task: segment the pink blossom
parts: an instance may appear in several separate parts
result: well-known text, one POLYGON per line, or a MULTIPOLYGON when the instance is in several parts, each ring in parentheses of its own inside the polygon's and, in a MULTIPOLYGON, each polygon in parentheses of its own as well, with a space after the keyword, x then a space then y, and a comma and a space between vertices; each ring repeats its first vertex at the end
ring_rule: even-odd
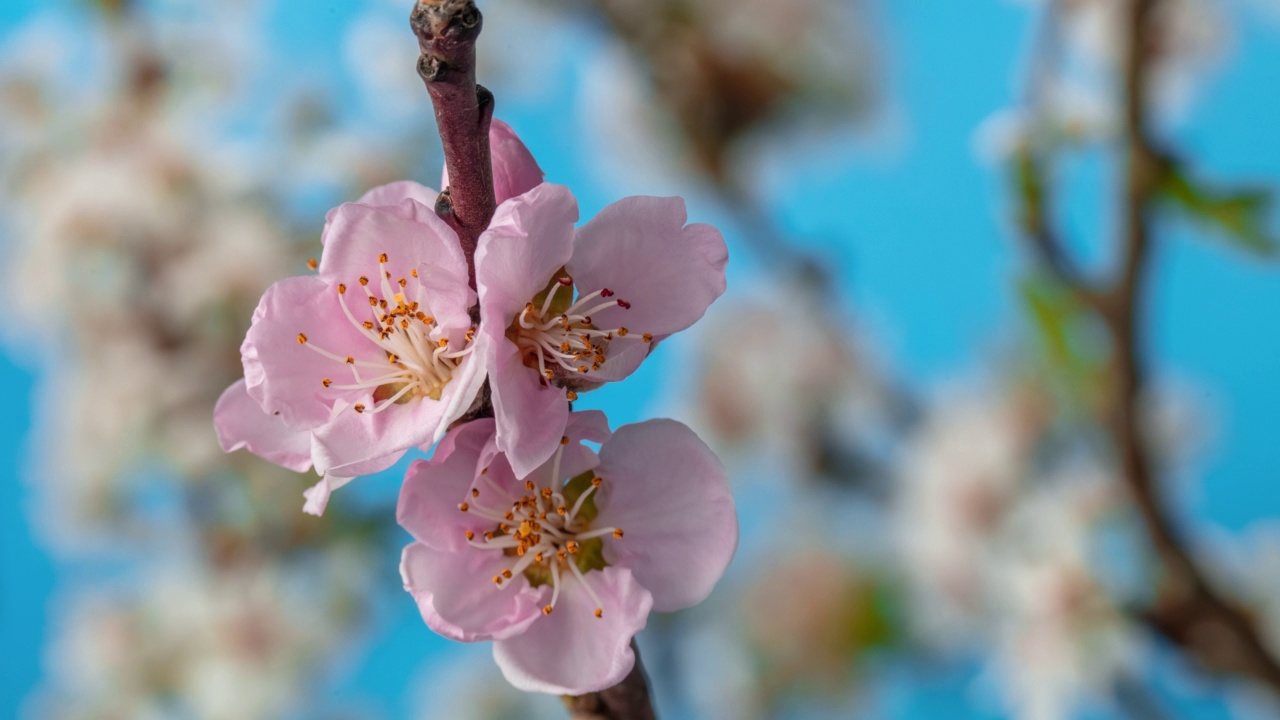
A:
POLYGON ((298 471, 312 464, 324 479, 307 493, 307 512, 321 514, 331 491, 355 477, 389 468, 408 448, 429 446, 443 435, 448 425, 469 409, 485 378, 483 364, 473 358, 474 329, 468 311, 477 298, 467 283, 467 264, 454 232, 434 213, 435 191, 408 181, 373 189, 356 203, 344 204, 330 213, 322 239, 324 247, 317 274, 278 281, 263 296, 241 349, 246 379, 229 389, 215 411, 215 423, 224 450, 243 448, 298 471))
POLYGON ((508 680, 522 690, 579 695, 619 683, 635 665, 630 640, 645 626, 650 610, 675 611, 703 601, 725 570, 738 544, 737 518, 724 469, 706 445, 687 427, 669 419, 624 426, 611 436, 603 414, 592 411, 569 414, 552 458, 526 475, 516 474, 497 444, 495 419, 476 420, 448 433, 429 461, 417 461, 409 470, 399 499, 398 520, 416 539, 403 553, 401 573, 427 624, 438 633, 459 641, 494 640, 494 657, 508 680), (598 455, 582 442, 603 442, 598 455))
MULTIPOLYGON (((477 248, 476 267, 482 322, 476 351, 484 355, 493 393, 499 449, 505 452, 517 474, 526 475, 554 453, 571 402, 579 392, 631 375, 658 341, 695 323, 725 288, 726 247, 721 233, 707 224, 687 224, 686 207, 681 198, 629 197, 606 207, 597 217, 576 230, 578 203, 566 187, 544 183, 502 202, 477 248)), ((493 141, 495 177, 531 179, 541 173, 523 145, 507 129, 493 141)))

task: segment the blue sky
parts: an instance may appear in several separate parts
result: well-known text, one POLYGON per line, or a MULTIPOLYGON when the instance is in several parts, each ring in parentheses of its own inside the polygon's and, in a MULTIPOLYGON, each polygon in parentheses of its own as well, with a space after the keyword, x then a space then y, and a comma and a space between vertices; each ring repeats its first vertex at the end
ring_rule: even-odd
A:
MULTIPOLYGON (((882 7, 886 100, 904 124, 887 151, 872 152, 865 139, 832 153, 853 163, 816 173, 802 166, 771 182, 782 188, 773 210, 783 227, 797 236, 838 239, 842 246, 828 251, 847 285, 864 331, 896 374, 922 386, 977 371, 1021 332, 1013 280, 1022 263, 1014 241, 1004 230, 1005 187, 998 171, 977 162, 972 147, 973 130, 988 114, 1009 104, 1029 25, 1025 5, 997 0, 953 2, 896 1, 882 7)), ((1248 259, 1183 223, 1162 225, 1146 343, 1158 380, 1185 388, 1193 407, 1208 414, 1216 427, 1186 481, 1174 484, 1177 509, 1190 526, 1240 529, 1280 511, 1280 454, 1273 414, 1280 402, 1280 334, 1275 329, 1280 290, 1275 267, 1248 259)), ((53 566, 34 540, 25 518, 24 454, 35 375, 12 356, 0 357, 0 555, 0 643, 7 657, 0 665, 0 708, 13 706, 38 680, 42 645, 49 627, 46 605, 58 585, 53 566)), ((1172 139, 1209 177, 1275 183, 1280 177, 1280 103, 1274 99, 1274 79, 1280 76, 1280 28, 1233 6, 1235 37, 1232 52, 1172 139)), ((586 218, 613 198, 597 181, 579 120, 569 117, 583 72, 566 53, 567 78, 563 92, 502 103, 499 112, 522 132, 552 179, 577 189, 586 218)), ((308 80, 323 82, 327 72, 349 84, 337 61, 336 39, 358 3, 280 0, 269 25, 274 55, 292 61, 263 83, 288 82, 302 67, 308 80)), ((367 663, 343 682, 338 692, 384 696, 391 708, 409 708, 415 657, 444 651, 445 643, 422 629, 409 603, 384 609, 367 663)), ((896 676, 889 683, 888 717, 930 717, 967 699, 970 673, 924 681, 896 676)), ((655 362, 625 388, 602 393, 592 402, 608 408, 616 424, 639 418, 660 380, 662 365, 655 362)), ((1086 200, 1086 212, 1071 215, 1071 231, 1082 238, 1105 238, 1110 221, 1086 200)), ((60 3, 8 0, 0 4, 0 39, 41 7, 60 3)), ((1226 710, 1213 699, 1178 696, 1177 701, 1197 718, 1225 717, 1226 710)), ((1084 170, 1080 193, 1104 192, 1101 178, 1084 170)), ((715 207, 692 205, 695 220, 718 216, 715 207)), ((1166 683, 1177 669, 1156 669, 1166 683)), ((501 12, 500 3, 488 2, 487 12, 501 12)), ((582 36, 584 49, 599 41, 582 36)))

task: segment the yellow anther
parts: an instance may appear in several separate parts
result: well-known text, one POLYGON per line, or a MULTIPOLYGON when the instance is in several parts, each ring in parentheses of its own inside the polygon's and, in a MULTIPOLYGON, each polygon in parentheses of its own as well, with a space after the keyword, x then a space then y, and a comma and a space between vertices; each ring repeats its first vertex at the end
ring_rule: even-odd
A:
POLYGON ((602 608, 597 608, 594 612, 596 618, 602 618, 603 613, 602 608))
POLYGON ((554 608, 550 605, 545 605, 542 611, 544 615, 550 615, 554 608))
POLYGON ((469 530, 465 531, 465 536, 468 541, 470 541, 474 539, 475 535, 473 531, 469 530))
POLYGON ((417 278, 419 277, 418 270, 416 269, 411 269, 410 273, 412 277, 417 278))
POLYGON ((624 535, 623 530, 619 528, 613 531, 613 537, 616 539, 622 539, 624 535))
POLYGON ((570 402, 576 401, 578 398, 578 394, 573 391, 566 391, 566 399, 570 402))
POLYGON ((397 354, 391 353, 393 354, 389 354, 388 359, 390 364, 394 364, 398 363, 399 358, 397 354))
POLYGON ((347 287, 345 284, 340 283, 337 287, 338 293, 341 294, 345 294, 347 287))
POLYGON ((447 347, 449 343, 447 338, 441 338, 437 344, 439 348, 443 348, 447 347))
POLYGON ((379 263, 388 263, 388 255, 385 253, 381 253, 378 258, 379 263))
POLYGON ((308 339, 306 335, 300 332, 297 337, 297 341, 301 344, 306 344, 308 339))
POLYGON ((628 335, 629 331, 626 327, 619 327, 617 330, 617 334, 621 337, 628 335))

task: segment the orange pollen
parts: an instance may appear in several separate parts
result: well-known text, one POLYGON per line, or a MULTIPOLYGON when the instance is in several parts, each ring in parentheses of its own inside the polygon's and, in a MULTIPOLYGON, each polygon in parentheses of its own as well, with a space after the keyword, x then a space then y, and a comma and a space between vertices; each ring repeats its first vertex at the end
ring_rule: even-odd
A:
POLYGON ((509 579, 513 577, 512 573, 510 569, 504 569, 502 572, 503 577, 509 579))
POLYGON ((318 263, 315 258, 311 258, 307 260, 306 264, 309 269, 313 271, 318 268, 318 263))
POLYGON ((332 380, 329 378, 324 378, 322 381, 322 385, 326 388, 330 387, 332 384, 332 380))
POLYGON ((492 581, 496 584, 501 585, 502 583, 502 577, 497 575, 493 576, 492 581))
POLYGON ((525 484, 526 490, 531 492, 535 490, 535 484, 530 480, 526 480, 525 484))
POLYGON ((480 494, 479 490, 475 488, 474 487, 471 491, 471 493, 473 498, 478 498, 480 494))
POLYGON ((599 477, 592 477, 591 484, 595 487, 600 487, 603 483, 603 479, 599 477))
POLYGON ((417 278, 419 277, 417 269, 411 269, 410 273, 412 277, 417 278))
POLYGON ((576 401, 578 398, 578 394, 573 391, 567 391, 566 395, 566 399, 570 402, 576 401))
POLYGON ((375 324, 371 321, 364 321, 363 326, 368 330, 374 330, 375 324))
POLYGON ((394 354, 390 354, 388 359, 390 364, 396 364, 400 358, 396 354, 392 353, 394 354))
POLYGON ((642 337, 646 343, 651 343, 653 340, 653 335, 650 333, 645 333, 642 337))
POLYGON ((351 356, 347 356, 344 361, 346 364, 353 365, 355 361, 353 357, 351 356))
POLYGON ((569 438, 566 436, 562 436, 560 443, 562 445, 568 445, 569 443, 569 438))
POLYGON ((307 336, 303 333, 299 333, 297 337, 299 344, 306 344, 307 340, 307 336))
POLYGON ((469 504, 465 502, 463 502, 458 506, 460 511, 466 513, 469 509, 469 504))
POLYGON ((617 333, 620 337, 624 337, 628 335, 629 331, 626 327, 620 327, 617 329, 617 333))
POLYGON ((594 613, 596 618, 602 618, 603 612, 601 608, 597 608, 594 613))
POLYGON ((361 276, 358 281, 361 286, 367 286, 369 283, 369 279, 365 276, 361 276))
POLYGON ((449 343, 447 338, 441 338, 438 342, 438 347, 443 348, 447 347, 449 343))
POLYGON ((358 403, 354 405, 354 409, 356 413, 363 413, 365 409, 365 405, 358 403))
POLYGON ((469 530, 465 531, 465 536, 467 540, 473 540, 475 536, 474 532, 469 530))
POLYGON ((398 279, 397 283, 401 288, 405 288, 407 285, 407 281, 405 278, 402 278, 398 279))
POLYGON ((388 257, 387 253, 381 253, 378 258, 379 263, 388 263, 388 257))
POLYGON ((543 607, 542 611, 544 615, 549 615, 552 613, 553 609, 551 605, 548 605, 543 607))
POLYGON ((613 536, 616 539, 622 539, 624 535, 623 529, 614 529, 613 536))
POLYGON ((378 306, 379 302, 376 297, 370 296, 369 299, 369 304, 372 308, 378 306))

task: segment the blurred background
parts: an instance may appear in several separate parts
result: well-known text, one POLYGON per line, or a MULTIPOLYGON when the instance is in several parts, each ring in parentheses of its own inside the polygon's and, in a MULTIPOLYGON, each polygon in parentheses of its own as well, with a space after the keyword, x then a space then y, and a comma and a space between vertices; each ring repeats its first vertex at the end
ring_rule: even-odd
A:
MULTIPOLYGON (((640 639, 661 718, 1279 718, 1280 706, 1280 454, 1274 413, 1280 405, 1280 304, 1270 192, 1280 179, 1280 4, 1273 0, 1157 0, 1142 34, 1147 143, 1159 147, 1159 175, 1143 205, 1153 234, 1133 332, 1118 334, 1078 289, 1081 277, 1103 287, 1123 252, 1126 188, 1132 0, 486 0, 480 78, 552 180, 572 187, 586 218, 625 194, 685 195, 692 219, 722 227, 731 245, 730 288, 701 324, 665 343, 633 379, 582 397, 618 425, 660 415, 684 419, 720 451, 734 479, 743 532, 739 555, 710 601, 683 613, 653 617, 640 639), (1133 412, 1151 482, 1134 482, 1109 419, 1120 405, 1133 412), (1114 357, 1127 342, 1145 358, 1140 394, 1117 393, 1114 357), (1172 534, 1165 538, 1134 498, 1154 497, 1172 534)), ((510 690, 487 648, 446 642, 425 628, 396 571, 405 535, 393 522, 401 465, 345 489, 322 520, 301 514, 302 492, 312 481, 245 454, 221 455, 210 423, 214 400, 241 373, 238 348, 261 290, 317 257, 325 210, 400 177, 437 186, 441 158, 404 0, 2 0, 0 29, 0 716, 24 718, 564 718, 558 699, 510 690)))

